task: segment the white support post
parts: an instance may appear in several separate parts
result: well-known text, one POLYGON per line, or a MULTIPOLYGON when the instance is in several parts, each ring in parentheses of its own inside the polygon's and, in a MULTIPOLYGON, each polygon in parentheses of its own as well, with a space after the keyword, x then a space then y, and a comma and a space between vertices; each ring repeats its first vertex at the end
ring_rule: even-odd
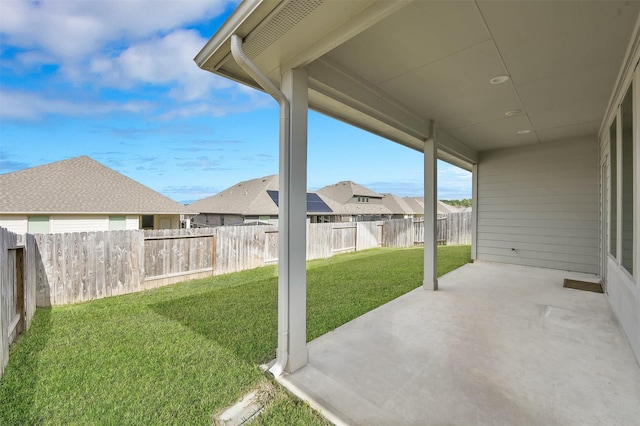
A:
POLYGON ((286 359, 285 371, 292 372, 306 365, 308 361, 306 338, 306 197, 307 175, 307 134, 308 92, 307 73, 303 68, 286 70, 282 75, 281 89, 290 103, 289 138, 281 138, 283 144, 280 149, 279 196, 279 294, 288 295, 279 299, 278 351, 287 351, 281 359, 286 359), (287 314, 283 315, 283 310, 287 310, 287 314))
POLYGON ((633 106, 633 115, 632 119, 633 127, 633 179, 634 202, 633 211, 633 229, 634 229, 632 246, 633 254, 632 267, 636 285, 640 285, 640 194, 640 125, 640 95, 640 70, 637 66, 634 71, 632 84, 633 90, 633 98, 632 102, 633 106))
POLYGON ((472 167, 472 233, 471 259, 476 261, 477 257, 477 229, 478 207, 478 165, 474 164, 472 167))
POLYGON ((438 290, 437 269, 437 139, 437 135, 434 129, 433 137, 425 141, 424 148, 424 276, 423 287, 427 290, 438 290))

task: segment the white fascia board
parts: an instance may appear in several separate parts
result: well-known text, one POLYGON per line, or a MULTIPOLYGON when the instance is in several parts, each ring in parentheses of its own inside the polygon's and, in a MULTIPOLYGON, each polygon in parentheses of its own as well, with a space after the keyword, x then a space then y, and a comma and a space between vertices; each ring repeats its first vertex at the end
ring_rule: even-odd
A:
POLYGON ((213 71, 216 64, 206 65, 215 54, 222 50, 221 60, 230 54, 230 39, 233 34, 238 34, 239 29, 249 20, 257 9, 267 3, 276 4, 280 2, 260 0, 243 0, 240 4, 223 24, 220 28, 205 45, 195 57, 194 60, 200 68, 213 71))

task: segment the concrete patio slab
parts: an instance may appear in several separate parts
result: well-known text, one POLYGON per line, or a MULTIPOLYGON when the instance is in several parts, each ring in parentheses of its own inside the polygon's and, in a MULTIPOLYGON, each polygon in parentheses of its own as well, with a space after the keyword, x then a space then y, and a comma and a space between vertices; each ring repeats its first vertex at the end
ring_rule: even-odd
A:
POLYGON ((467 265, 440 278, 440 290, 435 292, 417 289, 309 343, 309 364, 297 372, 279 378, 280 382, 338 424, 373 425, 640 425, 640 369, 604 295, 561 287, 565 278, 596 281, 591 275, 513 265, 481 262, 467 265))

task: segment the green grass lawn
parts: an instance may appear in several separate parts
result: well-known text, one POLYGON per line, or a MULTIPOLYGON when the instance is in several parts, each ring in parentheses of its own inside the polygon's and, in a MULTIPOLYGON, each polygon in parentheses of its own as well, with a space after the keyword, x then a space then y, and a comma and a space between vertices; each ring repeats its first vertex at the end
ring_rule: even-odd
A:
MULTIPOLYGON (((277 289, 276 266, 257 269, 179 284, 149 291, 49 309, 37 309, 31 329, 11 347, 10 361, 0 382, 0 425, 59 424, 71 425, 114 424, 211 424, 212 415, 238 400, 252 389, 270 382, 257 366, 274 358, 277 341, 277 289)), ((422 248, 409 249, 378 249, 346 254, 308 263, 308 339, 313 339, 419 286, 422 281, 422 248)), ((324 420, 305 404, 288 395, 282 388, 276 387, 273 401, 256 424, 323 424, 324 420)), ((470 248, 466 246, 443 246, 438 248, 440 276, 470 261, 470 248)))

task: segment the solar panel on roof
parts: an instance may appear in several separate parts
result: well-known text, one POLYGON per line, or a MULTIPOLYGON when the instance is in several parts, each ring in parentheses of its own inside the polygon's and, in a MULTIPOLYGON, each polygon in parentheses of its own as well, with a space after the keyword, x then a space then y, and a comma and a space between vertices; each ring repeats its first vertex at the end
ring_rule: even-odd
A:
MULTIPOLYGON (((307 212, 328 213, 333 213, 332 209, 315 193, 306 193, 307 203, 307 212)), ((269 195, 276 205, 279 205, 279 192, 274 190, 267 190, 268 195, 269 195)))
POLYGON ((329 213, 333 212, 331 208, 320 198, 318 194, 314 193, 307 193, 307 211, 312 212, 329 213))

